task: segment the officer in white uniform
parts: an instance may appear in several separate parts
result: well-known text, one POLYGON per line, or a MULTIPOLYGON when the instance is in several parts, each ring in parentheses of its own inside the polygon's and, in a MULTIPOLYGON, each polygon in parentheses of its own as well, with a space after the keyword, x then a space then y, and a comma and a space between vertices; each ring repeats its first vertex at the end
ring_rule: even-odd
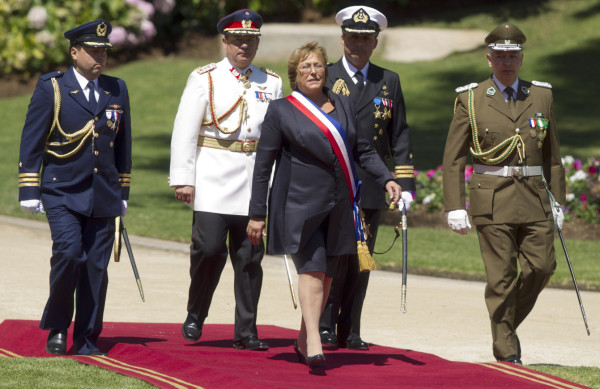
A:
POLYGON ((171 147, 170 185, 175 188, 175 198, 194 208, 190 271, 191 281, 187 308, 188 315, 182 327, 183 338, 195 342, 201 337, 203 324, 208 312, 212 298, 229 253, 235 273, 234 287, 236 303, 235 316, 234 349, 266 350, 269 346, 258 338, 256 325, 257 311, 263 276, 261 265, 265 246, 254 246, 247 237, 248 211, 256 149, 264 116, 270 101, 282 97, 282 80, 275 72, 251 65, 258 48, 262 16, 250 10, 242 9, 222 18, 217 25, 227 55, 222 61, 198 68, 191 73, 183 93, 174 124, 171 147), (226 242, 229 234, 229 248, 226 242))

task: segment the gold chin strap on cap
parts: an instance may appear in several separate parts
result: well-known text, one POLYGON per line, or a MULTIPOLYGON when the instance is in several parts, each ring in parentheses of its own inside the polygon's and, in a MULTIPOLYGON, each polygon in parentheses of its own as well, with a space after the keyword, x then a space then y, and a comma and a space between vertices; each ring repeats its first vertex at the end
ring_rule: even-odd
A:
POLYGON ((470 149, 472 156, 479 159, 486 165, 495 165, 505 160, 516 148, 519 158, 519 163, 522 163, 525 157, 525 145, 521 137, 518 133, 513 136, 506 139, 490 149, 491 150, 483 151, 478 139, 478 133, 475 116, 474 107, 474 95, 472 89, 469 89, 469 96, 468 103, 469 117, 472 130, 473 145, 470 149), (499 154, 494 157, 491 156, 495 154, 499 154))
POLYGON ((51 155, 60 159, 65 159, 77 153, 83 146, 88 137, 92 135, 94 131, 94 121, 93 117, 81 130, 70 134, 65 132, 62 128, 59 121, 59 117, 61 105, 61 97, 58 83, 55 78, 51 78, 54 91, 55 104, 54 105, 54 116, 52 126, 46 139, 46 152, 51 155), (79 142, 75 148, 69 152, 61 154, 49 148, 54 148, 67 146, 79 142), (55 129, 68 141, 65 142, 50 142, 50 137, 55 129))

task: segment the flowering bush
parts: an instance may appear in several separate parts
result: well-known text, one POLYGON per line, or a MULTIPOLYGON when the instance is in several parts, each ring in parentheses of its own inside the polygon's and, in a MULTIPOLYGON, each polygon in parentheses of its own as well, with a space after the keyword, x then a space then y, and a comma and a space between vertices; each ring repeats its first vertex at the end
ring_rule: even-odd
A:
POLYGON ((174 6, 175 0, 156 0, 152 1, 136 0, 96 0, 92 2, 80 0, 4 0, 0 2, 0 41, 4 47, 0 51, 0 74, 19 73, 26 75, 33 73, 54 70, 57 65, 71 62, 68 51, 69 43, 63 36, 65 30, 92 20, 101 19, 109 20, 113 26, 110 38, 116 49, 128 49, 148 43, 157 34, 152 19, 156 12, 171 12, 174 6))
MULTIPOLYGON (((589 223, 595 223, 600 221, 600 160, 596 158, 591 158, 584 162, 567 155, 562 161, 565 168, 567 189, 566 204, 562 204, 567 222, 575 218, 582 219, 589 223)), ((443 166, 426 171, 415 171, 415 177, 417 190, 414 208, 430 212, 442 211, 443 207, 443 189, 442 184, 443 166)), ((465 183, 468 183, 473 173, 473 166, 467 165, 465 169, 465 183)), ((468 184, 465 189, 468 196, 468 184)))

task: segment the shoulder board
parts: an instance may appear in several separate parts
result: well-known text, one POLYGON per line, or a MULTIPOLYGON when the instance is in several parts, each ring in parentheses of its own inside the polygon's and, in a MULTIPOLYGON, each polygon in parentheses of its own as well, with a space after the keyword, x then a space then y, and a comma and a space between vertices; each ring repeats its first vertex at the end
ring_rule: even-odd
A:
POLYGON ((454 90, 458 93, 460 93, 466 91, 470 89, 476 88, 478 85, 478 83, 471 83, 457 88, 454 90))
POLYGON ((216 63, 212 63, 195 69, 194 72, 196 72, 199 74, 203 74, 209 72, 213 70, 217 67, 216 63))
POLYGON ((281 78, 280 77, 278 74, 271 70, 263 67, 261 67, 260 70, 267 74, 277 78, 281 78))
POLYGON ((61 71, 56 71, 54 72, 48 73, 41 76, 40 77, 41 80, 48 80, 55 77, 63 77, 61 76, 65 73, 61 71))
POLYGON ((540 87, 551 89, 552 89, 552 85, 551 84, 546 82, 537 81, 533 80, 535 81, 531 81, 532 84, 537 86, 540 87))

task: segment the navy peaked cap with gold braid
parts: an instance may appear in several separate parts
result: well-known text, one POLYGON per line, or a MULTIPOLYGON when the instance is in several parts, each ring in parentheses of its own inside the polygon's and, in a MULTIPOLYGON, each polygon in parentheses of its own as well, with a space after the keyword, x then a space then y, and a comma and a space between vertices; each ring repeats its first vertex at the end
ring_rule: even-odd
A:
POLYGON ((374 8, 363 6, 352 6, 343 9, 337 13, 335 20, 337 24, 341 26, 343 33, 354 34, 361 34, 376 35, 387 27, 387 18, 380 12, 374 8))
POLYGON ((64 37, 70 41, 72 46, 79 44, 90 47, 111 48, 112 46, 109 40, 109 36, 112 30, 110 22, 103 20, 96 20, 81 25, 65 32, 64 37))
POLYGON ((221 18, 217 24, 217 29, 220 34, 224 34, 256 36, 260 36, 260 28, 263 23, 262 17, 257 13, 249 9, 241 9, 221 18))

